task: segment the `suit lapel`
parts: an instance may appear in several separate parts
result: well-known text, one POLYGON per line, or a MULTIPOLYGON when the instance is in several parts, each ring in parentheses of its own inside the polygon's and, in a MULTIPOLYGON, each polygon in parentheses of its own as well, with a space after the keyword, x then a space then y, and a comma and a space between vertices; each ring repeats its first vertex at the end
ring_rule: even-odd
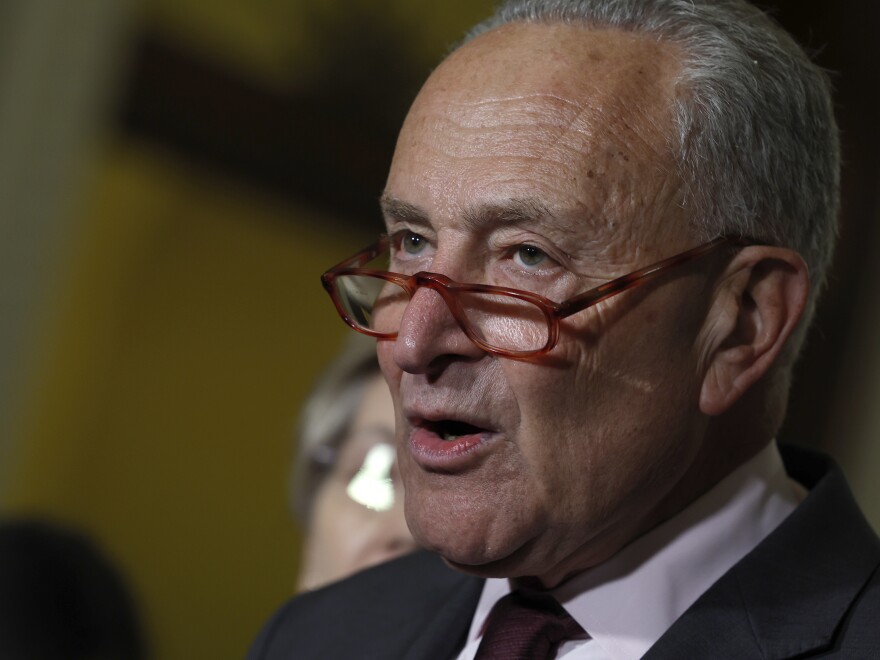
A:
POLYGON ((809 496, 773 533, 706 592, 645 655, 645 659, 755 657, 776 660, 818 652, 833 645, 834 637, 851 605, 880 563, 880 543, 858 509, 838 468, 825 458, 787 448, 783 453, 788 474, 811 489, 809 496))

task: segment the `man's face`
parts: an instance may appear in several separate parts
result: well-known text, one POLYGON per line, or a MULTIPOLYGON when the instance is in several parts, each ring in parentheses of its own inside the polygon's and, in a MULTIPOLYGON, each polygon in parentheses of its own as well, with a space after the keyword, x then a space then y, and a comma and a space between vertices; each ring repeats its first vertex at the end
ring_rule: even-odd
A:
MULTIPOLYGON (((410 301, 396 341, 379 342, 379 358, 395 402, 400 467, 406 490, 406 517, 416 539, 461 569, 482 575, 535 576, 550 586, 605 559, 668 514, 699 452, 703 425, 698 409, 700 360, 698 336, 709 295, 705 276, 697 267, 684 269, 561 321, 558 346, 539 361, 517 361, 486 355, 465 337, 437 292, 421 288, 410 301)), ((424 270, 442 273, 457 281, 493 284, 528 290, 559 302, 612 278, 696 245, 688 230, 668 141, 672 134, 671 102, 678 58, 672 47, 619 31, 596 31, 574 26, 514 24, 489 32, 456 52, 432 75, 411 110, 399 138, 384 197, 386 221, 395 251, 424 270)))

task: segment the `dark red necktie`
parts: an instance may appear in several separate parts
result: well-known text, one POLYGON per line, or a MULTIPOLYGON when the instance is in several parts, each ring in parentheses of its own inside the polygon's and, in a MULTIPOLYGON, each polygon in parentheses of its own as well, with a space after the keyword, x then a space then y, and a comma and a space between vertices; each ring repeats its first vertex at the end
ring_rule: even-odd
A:
POLYGON ((554 658, 560 642, 584 635, 584 629, 552 598, 526 596, 519 592, 514 591, 498 601, 490 613, 487 626, 475 656, 475 660, 548 660, 554 658))

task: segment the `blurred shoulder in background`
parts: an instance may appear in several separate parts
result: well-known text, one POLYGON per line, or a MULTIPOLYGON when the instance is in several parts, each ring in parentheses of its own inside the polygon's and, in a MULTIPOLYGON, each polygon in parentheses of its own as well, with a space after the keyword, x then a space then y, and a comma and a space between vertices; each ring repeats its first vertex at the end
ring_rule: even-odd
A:
POLYGON ((21 518, 0 521, 0 658, 8 660, 141 660, 148 657, 138 612, 126 582, 108 556, 83 533, 44 520, 21 518))

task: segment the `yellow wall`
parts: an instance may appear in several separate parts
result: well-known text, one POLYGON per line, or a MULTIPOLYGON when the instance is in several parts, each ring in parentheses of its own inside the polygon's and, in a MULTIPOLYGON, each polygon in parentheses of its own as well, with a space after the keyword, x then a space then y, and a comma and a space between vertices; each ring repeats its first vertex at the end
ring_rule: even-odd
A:
POLYGON ((296 538, 285 505, 292 425, 298 404, 319 368, 332 356, 345 330, 319 283, 320 272, 357 248, 364 237, 318 230, 318 219, 185 167, 160 152, 125 143, 108 150, 87 201, 70 272, 60 294, 59 317, 28 412, 21 461, 8 507, 12 510, 47 513, 93 532, 127 573, 140 600, 158 658, 239 658, 270 610, 290 593, 294 578, 296 538))
POLYGON ((304 74, 330 45, 320 39, 325 35, 314 33, 315 24, 344 20, 345 15, 370 15, 405 28, 414 38, 405 46, 417 48, 417 52, 408 53, 407 57, 415 57, 427 67, 432 67, 451 44, 459 40, 468 27, 489 15, 496 4, 495 0, 446 0, 442 2, 414 2, 410 0, 383 0, 382 4, 371 0, 147 0, 143 7, 143 20, 157 27, 165 33, 190 44, 215 60, 268 82, 287 84, 304 74))

